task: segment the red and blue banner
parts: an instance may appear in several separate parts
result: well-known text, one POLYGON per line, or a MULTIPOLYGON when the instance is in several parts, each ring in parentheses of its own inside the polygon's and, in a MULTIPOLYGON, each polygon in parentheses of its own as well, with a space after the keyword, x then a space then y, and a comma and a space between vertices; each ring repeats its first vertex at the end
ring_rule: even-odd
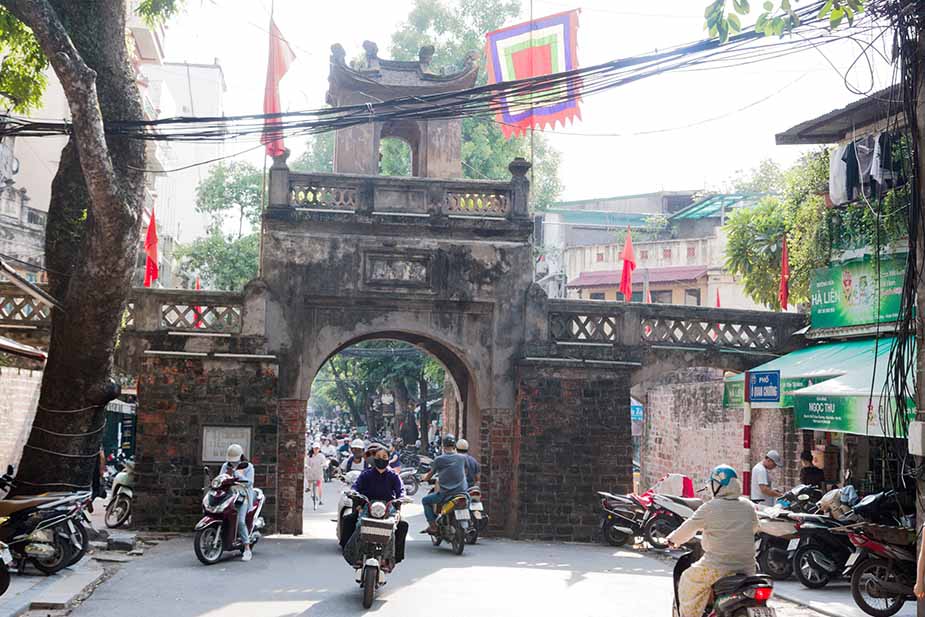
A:
MULTIPOLYGON (((578 68, 577 49, 578 9, 537 19, 491 32, 486 35, 486 53, 488 60, 488 83, 513 81, 570 71, 578 68)), ((542 88, 530 93, 505 96, 502 100, 496 117, 506 138, 525 134, 528 129, 552 127, 580 117, 580 80, 576 79, 569 82, 565 96, 556 96, 553 102, 543 101, 542 88)))

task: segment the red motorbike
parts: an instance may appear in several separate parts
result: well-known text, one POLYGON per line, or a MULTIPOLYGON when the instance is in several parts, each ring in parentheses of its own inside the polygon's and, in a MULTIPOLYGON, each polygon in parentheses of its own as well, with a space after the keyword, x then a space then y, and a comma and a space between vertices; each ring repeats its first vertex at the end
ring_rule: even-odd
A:
POLYGON ((851 577, 851 587, 853 598, 860 609, 872 617, 889 617, 897 613, 907 601, 914 601, 913 588, 916 577, 916 532, 912 529, 864 523, 841 527, 856 549, 846 565, 849 569, 854 568, 851 577))
MULTIPOLYGON (((225 551, 244 551, 245 541, 237 535, 237 505, 246 498, 246 488, 244 483, 227 474, 221 474, 215 478, 205 490, 203 501, 204 517, 195 525, 194 550, 198 559, 205 565, 212 565, 220 561, 225 551)), ((258 488, 253 488, 254 499, 246 516, 246 522, 250 536, 250 543, 252 547, 258 542, 261 536, 260 531, 266 524, 260 514, 265 500, 263 492, 258 488)), ((211 475, 206 467, 207 477, 211 475)))

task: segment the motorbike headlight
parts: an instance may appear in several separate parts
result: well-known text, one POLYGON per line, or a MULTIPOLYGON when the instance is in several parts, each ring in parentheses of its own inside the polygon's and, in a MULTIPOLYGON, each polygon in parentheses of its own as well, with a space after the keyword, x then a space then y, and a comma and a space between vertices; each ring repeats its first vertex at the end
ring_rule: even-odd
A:
POLYGON ((218 477, 211 482, 211 487, 214 488, 218 488, 221 486, 222 482, 218 477))
POLYGON ((378 518, 380 519, 385 517, 387 510, 386 504, 382 502, 373 502, 369 508, 370 514, 373 518, 378 518))

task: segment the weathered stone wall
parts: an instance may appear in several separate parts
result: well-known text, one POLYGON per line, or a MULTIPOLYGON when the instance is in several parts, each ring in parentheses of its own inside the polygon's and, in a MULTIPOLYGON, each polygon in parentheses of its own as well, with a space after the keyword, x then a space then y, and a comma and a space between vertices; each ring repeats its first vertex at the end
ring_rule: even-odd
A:
MULTIPOLYGON (((582 541, 591 541, 597 532, 600 519, 599 500, 594 491, 630 492, 632 485, 632 448, 629 409, 629 374, 623 371, 571 368, 539 363, 523 363, 518 368, 518 388, 515 422, 513 429, 515 477, 513 515, 517 517, 514 536, 519 538, 582 541)), ((499 507, 495 504, 492 511, 498 513, 499 507)), ((490 472, 495 474, 496 460, 490 472)))
MULTIPOLYGON (((143 359, 140 374, 136 460, 138 472, 135 513, 137 526, 144 529, 169 530, 191 530, 201 515, 201 497, 205 479, 202 465, 208 465, 213 475, 217 473, 221 463, 202 461, 203 426, 247 426, 251 428, 252 444, 243 444, 247 456, 255 465, 255 484, 264 490, 267 500, 262 513, 270 530, 292 533, 301 531, 301 491, 277 493, 277 453, 291 450, 292 431, 301 431, 298 448, 304 444, 304 404, 301 415, 301 428, 289 401, 277 405, 277 369, 274 363, 218 359, 147 356, 143 359), (299 511, 298 529, 293 528, 287 512, 299 511)), ((280 470, 280 476, 295 475, 287 481, 301 488, 301 467, 294 471, 288 467, 280 470)))
POLYGON ((489 517, 489 532, 496 534, 502 534, 510 537, 514 535, 518 517, 511 511, 519 462, 519 436, 515 436, 514 413, 508 409, 482 410, 480 431, 482 476, 480 488, 483 492, 483 501, 489 517))
POLYGON ((766 452, 773 449, 779 452, 783 460, 783 466, 770 473, 772 484, 775 488, 788 489, 799 482, 799 457, 803 444, 803 434, 796 427, 792 408, 784 409, 752 409, 751 450, 750 468, 763 459, 766 452))
POLYGON ((4 472, 8 464, 17 465, 21 457, 22 449, 28 438, 38 403, 42 377, 41 371, 7 367, 0 367, 0 473, 4 472))

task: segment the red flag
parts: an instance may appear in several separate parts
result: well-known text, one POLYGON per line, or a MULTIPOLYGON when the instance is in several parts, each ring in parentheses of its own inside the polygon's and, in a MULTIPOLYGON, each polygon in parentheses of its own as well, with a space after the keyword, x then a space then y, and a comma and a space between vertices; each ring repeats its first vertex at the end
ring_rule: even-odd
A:
POLYGON ((718 287, 716 290, 716 298, 715 307, 717 308, 721 308, 720 295, 718 287))
POLYGON ((158 279, 159 273, 158 267, 157 250, 158 239, 157 234, 154 208, 152 207, 144 245, 146 256, 144 283, 144 287, 150 287, 154 280, 158 279))
MULTIPOLYGON (((275 114, 281 112, 281 107, 279 93, 279 82, 288 70, 295 57, 288 43, 282 36, 271 15, 269 33, 269 53, 265 87, 264 114, 275 114)), ((281 129, 274 127, 281 124, 281 118, 265 118, 264 132, 260 142, 266 145, 266 153, 270 156, 280 156, 284 150, 284 146, 281 129)))
MULTIPOLYGON (((202 328, 204 325, 202 321, 202 310, 201 306, 194 306, 194 314, 195 318, 194 323, 194 328, 202 328)), ((201 289, 201 285, 199 276, 197 275, 195 282, 195 290, 199 291, 201 289)))
POLYGON ((784 236, 782 246, 781 269, 781 277, 778 297, 782 310, 787 310, 789 297, 789 282, 790 274, 788 250, 786 236, 784 236))
POLYGON ((619 291, 623 294, 626 302, 631 301, 632 291, 632 272, 636 269, 636 264, 633 249, 630 229, 628 227, 624 248, 621 254, 621 258, 623 261, 623 266, 619 291))

